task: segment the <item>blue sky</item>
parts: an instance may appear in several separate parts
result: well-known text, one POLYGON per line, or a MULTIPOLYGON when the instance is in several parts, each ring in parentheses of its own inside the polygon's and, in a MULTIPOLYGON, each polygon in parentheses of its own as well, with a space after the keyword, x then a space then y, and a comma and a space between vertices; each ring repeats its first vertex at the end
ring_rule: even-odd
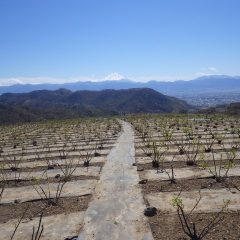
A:
POLYGON ((190 79, 206 74, 217 74, 240 75, 240 0, 234 0, 85 0, 0 0, 0 85, 15 82, 60 82, 67 81, 108 79, 110 73, 113 78, 120 78, 119 74, 128 78, 144 81, 151 79, 161 80, 190 79))

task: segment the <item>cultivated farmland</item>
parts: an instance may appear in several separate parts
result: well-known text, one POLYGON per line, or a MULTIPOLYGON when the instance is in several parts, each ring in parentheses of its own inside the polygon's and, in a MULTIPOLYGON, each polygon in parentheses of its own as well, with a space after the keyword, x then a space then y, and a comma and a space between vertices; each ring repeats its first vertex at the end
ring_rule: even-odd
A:
POLYGON ((0 195, 0 239, 63 239, 72 237, 78 235, 81 228, 84 212, 87 208, 107 157, 117 138, 121 129, 120 124, 114 119, 93 119, 88 119, 57 121, 35 124, 27 124, 1 127, 0 154, 0 195))
POLYGON ((240 239, 240 233, 240 120, 236 117, 220 115, 182 115, 131 115, 120 118, 91 118, 5 126, 1 126, 0 155, 1 166, 0 213, 0 239, 27 239, 42 240, 51 239, 76 240, 131 239, 135 240, 182 239, 240 239))
POLYGON ((238 118, 223 116, 205 116, 201 115, 183 116, 179 115, 165 116, 132 116, 127 119, 131 122, 135 129, 135 136, 136 158, 137 166, 141 180, 140 183, 146 205, 157 209, 156 215, 148 218, 154 238, 157 239, 239 239, 240 235, 240 162, 239 158, 240 144, 240 123, 238 118))

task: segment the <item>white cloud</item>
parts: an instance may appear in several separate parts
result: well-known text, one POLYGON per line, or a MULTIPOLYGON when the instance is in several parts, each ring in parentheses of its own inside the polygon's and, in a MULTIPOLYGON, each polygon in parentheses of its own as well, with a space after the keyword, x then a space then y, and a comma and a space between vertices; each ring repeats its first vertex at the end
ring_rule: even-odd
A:
POLYGON ((193 76, 175 75, 159 75, 137 76, 131 76, 125 77, 122 75, 118 73, 112 73, 104 77, 88 76, 83 76, 68 78, 59 78, 37 77, 28 77, 4 78, 0 78, 0 86, 8 86, 16 84, 39 84, 44 83, 57 84, 68 83, 88 81, 96 82, 110 80, 116 80, 127 79, 135 81, 144 82, 146 82, 150 80, 167 81, 184 80, 189 80, 194 78, 193 76))
POLYGON ((107 80, 116 80, 127 79, 135 81, 144 82, 146 82, 150 80, 165 81, 187 80, 191 80, 198 77, 208 75, 216 75, 220 74, 218 70, 214 67, 209 67, 207 68, 202 68, 199 72, 186 75, 182 74, 174 75, 152 75, 142 76, 144 75, 138 76, 129 76, 125 77, 122 75, 116 72, 110 73, 109 75, 105 76, 101 76, 101 77, 93 75, 91 76, 79 76, 68 78, 61 78, 39 77, 24 77, 4 78, 0 78, 0 86, 8 86, 16 84, 29 84, 50 83, 55 84, 60 83, 58 84, 65 83, 69 83, 81 81, 90 81, 95 82, 107 80))
POLYGON ((139 76, 130 76, 129 79, 135 81, 143 82, 147 82, 152 80, 161 81, 170 81, 172 82, 178 80, 189 80, 193 79, 193 76, 191 75, 184 75, 178 74, 180 75, 155 75, 139 76))
POLYGON ((17 78, 2 78, 4 79, 0 79, 0 86, 4 86, 16 84, 23 84, 24 82, 17 78))
POLYGON ((104 77, 96 77, 95 75, 89 76, 83 76, 67 78, 60 78, 40 77, 24 77, 4 78, 0 78, 0 86, 8 86, 16 84, 34 84, 49 83, 54 84, 69 83, 81 81, 94 81, 92 82, 107 80, 120 80, 125 78, 124 76, 118 73, 114 72, 104 77))
POLYGON ((214 67, 210 67, 208 70, 215 73, 218 73, 218 70, 214 67))
MULTIPOLYGON (((39 77, 17 77, 15 78, 0 78, 0 86, 8 86, 16 84, 34 84, 47 83, 51 83, 55 84, 60 83, 69 83, 73 82, 80 81, 80 79, 72 79, 74 78, 69 79, 57 78, 39 77)), ((84 81, 89 80, 85 78, 84 81)))
POLYGON ((208 68, 202 68, 199 73, 198 71, 196 74, 196 76, 200 77, 199 76, 214 75, 220 74, 218 69, 214 67, 206 67, 208 68))

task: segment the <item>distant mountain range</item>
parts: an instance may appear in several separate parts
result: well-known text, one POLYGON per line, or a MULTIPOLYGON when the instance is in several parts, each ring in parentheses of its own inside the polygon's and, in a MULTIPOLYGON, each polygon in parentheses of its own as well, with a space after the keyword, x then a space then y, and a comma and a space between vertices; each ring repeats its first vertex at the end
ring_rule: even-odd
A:
POLYGON ((144 83, 140 82, 136 82, 128 80, 111 80, 95 82, 85 81, 87 82, 80 82, 60 84, 18 84, 10 86, 4 86, 0 87, 0 94, 7 93, 24 93, 39 90, 56 90, 60 88, 68 89, 72 91, 87 90, 96 90, 113 89, 118 90, 122 89, 139 88, 151 88, 161 93, 173 96, 178 96, 191 93, 191 94, 208 93, 218 93, 233 92, 240 91, 240 77, 238 76, 235 77, 223 75, 212 75, 210 76, 204 76, 193 80, 187 81, 182 80, 171 82, 151 81, 144 83))
POLYGON ((86 90, 73 92, 66 89, 60 89, 55 91, 43 90, 35 91, 28 93, 7 93, 0 96, 0 123, 12 123, 20 121, 32 121, 48 119, 70 118, 82 116, 100 116, 133 113, 158 113, 185 112, 192 108, 185 102, 174 97, 170 97, 148 88, 143 88, 141 89, 111 90, 93 91, 86 90))

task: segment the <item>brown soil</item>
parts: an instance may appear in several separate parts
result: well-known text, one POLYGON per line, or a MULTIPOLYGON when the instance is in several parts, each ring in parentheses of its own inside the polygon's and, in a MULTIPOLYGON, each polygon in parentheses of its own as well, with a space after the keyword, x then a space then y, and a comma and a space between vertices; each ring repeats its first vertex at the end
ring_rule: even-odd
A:
MULTIPOLYGON (((21 180, 17 181, 11 180, 7 180, 6 183, 5 187, 7 188, 11 188, 27 186, 34 185, 34 181, 28 180, 21 180)), ((99 180, 99 177, 97 176, 87 176, 81 175, 83 176, 72 176, 69 180, 69 181, 86 180, 91 180, 91 179, 95 180, 99 180)), ((48 180, 46 179, 38 179, 38 184, 56 183, 60 181, 64 181, 62 179, 52 178, 48 178, 48 180)), ((3 185, 0 180, 0 186, 3 185)))
MULTIPOLYGON (((186 161, 174 161, 172 162, 168 162, 160 163, 160 168, 162 168, 162 165, 164 169, 170 169, 172 164, 174 169, 179 168, 184 168, 188 167, 197 168, 198 166, 198 161, 196 161, 196 165, 195 166, 191 166, 187 165, 186 161)), ((148 160, 149 162, 143 164, 141 163, 137 164, 137 166, 145 168, 143 169, 145 170, 152 170, 157 168, 153 168, 152 165, 151 160, 148 160)), ((214 162, 211 160, 206 161, 209 167, 214 166, 214 162)), ((236 164, 240 164, 240 159, 236 159, 238 160, 234 160, 235 165, 236 164)), ((228 163, 228 160, 223 160, 222 163, 222 165, 224 165, 228 163)), ((217 163, 221 161, 216 161, 217 163)))
POLYGON ((183 191, 190 191, 204 189, 213 189, 232 188, 236 188, 236 191, 240 191, 240 177, 230 177, 225 179, 225 180, 221 182, 217 182, 215 179, 211 178, 186 179, 176 180, 176 183, 170 183, 170 181, 161 181, 159 180, 149 181, 145 184, 142 184, 142 190, 144 194, 146 194, 154 192, 163 192, 178 191, 182 190, 183 191))
MULTIPOLYGON (((37 159, 33 159, 32 157, 32 159, 16 160, 16 162, 24 163, 29 162, 34 162, 39 160, 41 161, 61 159, 59 158, 61 157, 55 156, 51 157, 41 157, 37 159)), ((5 164, 9 164, 13 162, 12 160, 0 160, 0 163, 5 164)), ((101 154, 103 153, 99 153, 99 156, 96 156, 99 157, 103 157, 108 155, 107 153, 101 154)), ((73 158, 79 158, 79 155, 72 155, 71 157, 73 158)), ((94 154, 92 154, 89 156, 95 157, 94 154)), ((69 157, 68 157, 66 158, 69 159, 71 158, 69 157)))
MULTIPOLYGON (((158 211, 157 215, 153 217, 148 217, 149 221, 152 232, 155 240, 163 240, 161 239, 170 240, 187 240, 191 239, 184 234, 178 217, 176 214, 164 214, 158 211)), ((235 212, 223 213, 221 216, 225 218, 219 223, 212 228, 209 233, 204 239, 209 240, 240 240, 240 210, 235 212)), ((210 220, 214 215, 214 213, 202 213, 196 214, 196 213, 191 216, 191 221, 196 223, 196 227, 199 233, 208 224, 210 220)))
MULTIPOLYGON (((174 168, 184 168, 184 167, 186 168, 187 167, 186 162, 178 161, 174 162, 165 162, 162 164, 161 162, 160 165, 161 169, 163 165, 163 168, 169 168, 170 170, 172 164, 174 168)), ((145 170, 152 170, 157 168, 153 168, 152 165, 151 160, 148 160, 149 162, 142 164, 144 163, 138 163, 137 166, 145 168, 143 169, 145 170)))
MULTIPOLYGON (((46 166, 37 166, 32 168, 30 167, 21 168, 21 171, 24 172, 32 172, 41 171, 48 170, 48 167, 46 166)), ((92 162, 94 163, 90 163, 89 167, 93 167, 94 166, 99 167, 103 167, 105 163, 103 162, 92 162)), ((79 163, 81 164, 76 164, 72 165, 73 169, 75 167, 84 167, 83 164, 84 163, 79 163)), ((2 171, 8 172, 12 172, 10 171, 12 170, 6 169, 2 171)), ((57 165, 53 167, 55 168, 53 169, 60 169, 57 165)), ((62 166, 64 166, 63 164, 62 166)))
MULTIPOLYGON (((21 152, 21 156, 27 156, 36 154, 36 151, 32 151, 32 147, 31 149, 30 147, 28 152, 24 152, 24 154, 23 155, 21 151, 19 152, 9 151, 5 151, 3 157, 4 159, 5 154, 8 153, 6 156, 8 157, 19 156, 21 152)), ((76 152, 76 153, 81 151, 85 151, 94 152, 95 148, 94 146, 91 148, 84 148, 84 147, 80 149, 76 149, 75 151, 70 148, 71 149, 65 149, 65 152, 76 152)), ((114 145, 113 144, 108 146, 104 146, 100 149, 97 149, 97 151, 106 150, 110 150, 112 149, 114 145)), ((56 153, 62 152, 61 151, 61 149, 57 150, 51 150, 50 152, 51 154, 56 153)), ((43 151, 45 150, 38 152, 38 154, 48 154, 48 151, 43 151)))
MULTIPOLYGON (((225 149, 213 149, 213 153, 222 153, 227 151, 231 151, 231 148, 227 148, 225 149)), ((180 155, 178 151, 169 151, 165 153, 165 156, 167 156, 180 155)), ((136 157, 144 157, 147 155, 144 152, 136 151, 135 154, 136 157)), ((192 151, 186 151, 191 154, 195 152, 192 151)), ((236 150, 239 151, 239 149, 236 150)))
POLYGON ((75 212, 82 211, 86 210, 91 199, 91 195, 84 195, 86 196, 76 197, 72 197, 60 198, 58 204, 56 205, 48 205, 46 200, 40 200, 27 202, 16 204, 8 204, 0 205, 0 223, 4 223, 12 219, 20 218, 23 214, 26 209, 28 208, 28 209, 24 218, 32 218, 37 216, 43 211, 44 216, 48 216, 57 214, 66 213, 70 213, 75 212))
MULTIPOLYGON (((224 144, 238 144, 239 142, 239 137, 225 137, 224 140, 224 144), (236 139, 236 141, 233 140, 236 139), (230 141, 227 141, 228 140, 230 141)), ((205 140, 210 140, 210 141, 214 140, 210 137, 208 138, 201 138, 202 142, 199 142, 198 145, 206 145, 207 141, 205 140)), ((178 143, 171 142, 170 144, 168 141, 166 145, 170 147, 175 147, 181 145, 178 143)), ((191 145, 191 146, 196 145, 196 143, 192 143, 190 140, 188 143, 186 138, 184 145, 188 146, 191 145)), ((143 141, 135 141, 136 147, 134 148, 139 149, 141 149, 141 145, 140 147, 138 144, 143 141)), ((156 139, 160 142, 162 141, 163 142, 167 142, 162 139, 158 139, 160 138, 156 139)), ((216 145, 217 144, 217 140, 215 138, 214 145, 216 145)), ((222 144, 218 144, 220 146, 222 146, 222 144)))

